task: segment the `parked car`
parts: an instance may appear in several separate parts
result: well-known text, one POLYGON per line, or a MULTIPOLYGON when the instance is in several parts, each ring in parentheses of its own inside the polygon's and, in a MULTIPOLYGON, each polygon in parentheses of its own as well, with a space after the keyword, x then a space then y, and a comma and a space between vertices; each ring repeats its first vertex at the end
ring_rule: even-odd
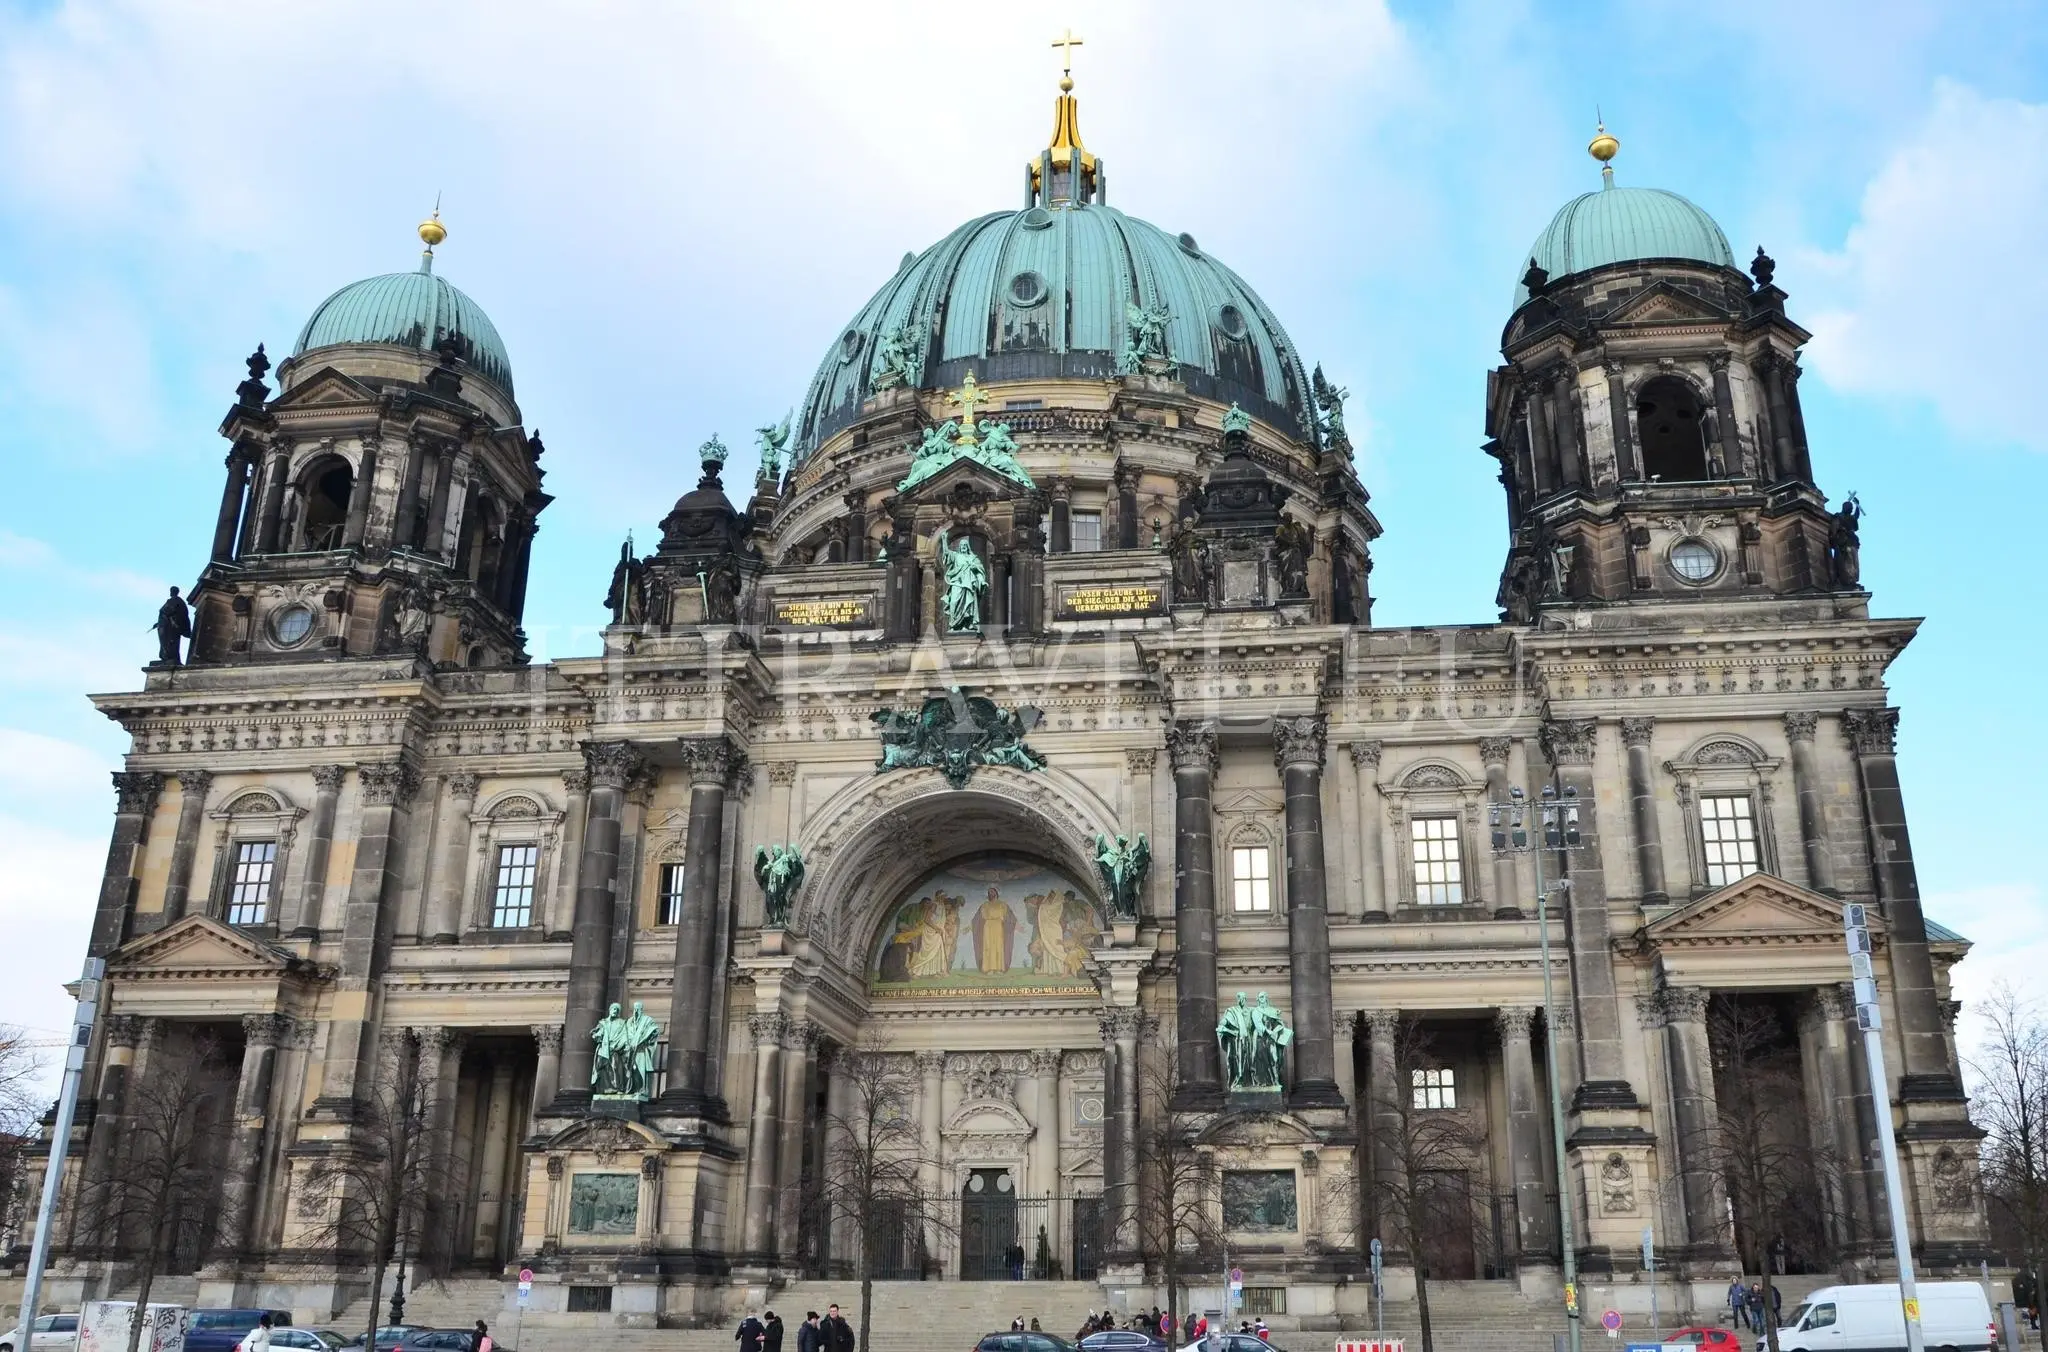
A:
POLYGON ((185 1343, 186 1352, 233 1352, 247 1335, 256 1328, 265 1313, 271 1317, 274 1330, 290 1327, 292 1322, 289 1310, 253 1308, 213 1308, 190 1310, 185 1343))
MULTIPOLYGON (((399 1352, 468 1352, 474 1337, 473 1329, 443 1329, 427 1328, 410 1331, 398 1346, 399 1352)), ((516 1352, 513 1348, 498 1342, 494 1334, 492 1344, 494 1352, 516 1352)))
MULTIPOLYGON (((430 1326, 399 1324, 377 1328, 375 1342, 376 1352, 394 1352, 409 1334, 435 1331, 430 1326)), ((348 1347, 361 1348, 364 1343, 364 1335, 358 1333, 346 1342, 348 1347)))
POLYGON ((272 1348, 291 1348, 298 1352, 333 1352, 350 1345, 349 1341, 333 1330, 327 1329, 274 1328, 272 1332, 271 1343, 272 1348))
POLYGON ((1077 1352, 1076 1344, 1064 1338, 1041 1332, 1005 1332, 987 1334, 977 1343, 975 1352, 1077 1352))
POLYGON ((1664 1343, 1688 1343, 1702 1348, 1706 1352, 1741 1352, 1744 1345, 1742 1334, 1723 1328, 1708 1326, 1696 1326, 1679 1330, 1663 1339, 1664 1343))
POLYGON ((36 1320, 32 1343, 24 1349, 19 1325, 0 1335, 0 1352, 58 1352, 76 1352, 80 1316, 76 1313, 40 1314, 36 1320))
POLYGON ((1252 1334, 1228 1332, 1215 1334, 1217 1346, 1212 1349, 1208 1338, 1199 1338, 1185 1345, 1180 1352, 1273 1352, 1272 1344, 1252 1334))
POLYGON ((1156 1337, 1137 1330, 1110 1330, 1089 1335, 1079 1341, 1078 1347, 1084 1352, 1167 1352, 1166 1344, 1156 1337))
MULTIPOLYGON (((1777 1337, 1783 1352, 1868 1352, 1905 1345, 1906 1334, 1899 1284, 1892 1283, 1819 1287, 1783 1322, 1777 1337)), ((1989 1352, 1998 1342, 1985 1290, 1977 1282, 1921 1282, 1917 1287, 1924 1347, 1945 1352, 1989 1352)))

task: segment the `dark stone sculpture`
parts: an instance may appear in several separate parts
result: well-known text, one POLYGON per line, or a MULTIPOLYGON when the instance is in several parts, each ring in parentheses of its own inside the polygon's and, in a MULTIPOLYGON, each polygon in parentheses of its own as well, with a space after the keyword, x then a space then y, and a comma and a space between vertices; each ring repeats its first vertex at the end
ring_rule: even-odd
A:
POLYGON ((953 789, 963 789, 976 766, 1002 766, 1025 771, 1044 770, 1045 759, 1025 744, 1024 737, 1042 721, 1042 713, 1032 705, 1005 712, 984 696, 966 696, 957 685, 945 695, 927 698, 916 715, 888 709, 871 716, 884 747, 875 767, 878 773, 903 768, 931 767, 940 769, 953 789))
POLYGON ((699 574, 704 588, 705 623, 732 625, 738 623, 738 603, 741 581, 738 569, 730 557, 718 559, 708 573, 699 574))
POLYGON ((1838 587, 1848 589, 1858 587, 1860 579, 1860 548, 1859 525, 1863 512, 1857 494, 1851 493, 1831 517, 1829 544, 1835 582, 1838 587))
POLYGON ((263 379, 271 366, 263 344, 259 343, 258 349, 246 360, 248 378, 237 386, 237 399, 240 406, 247 409, 261 409, 270 391, 263 379))
POLYGON ((174 586, 169 589, 169 597, 160 607, 156 621, 151 627, 158 635, 159 649, 158 664, 176 666, 181 665, 180 640, 193 634, 189 607, 181 597, 179 588, 174 586))
POLYGON ((633 554, 631 536, 622 544, 620 554, 604 603, 611 613, 613 624, 644 624, 646 615, 645 567, 633 554))
POLYGON ((1308 595, 1308 561, 1314 535, 1310 528, 1292 520, 1283 519, 1274 532, 1274 556, 1282 597, 1287 598, 1300 598, 1308 595))
POLYGON ((1749 269, 1759 289, 1772 286, 1775 269, 1775 261, 1759 246, 1749 269))
POLYGON ((1207 544, 1194 528, 1194 517, 1188 516, 1183 519, 1175 530, 1169 547, 1173 589, 1173 602, 1177 605, 1209 604, 1212 596, 1213 561, 1207 544))

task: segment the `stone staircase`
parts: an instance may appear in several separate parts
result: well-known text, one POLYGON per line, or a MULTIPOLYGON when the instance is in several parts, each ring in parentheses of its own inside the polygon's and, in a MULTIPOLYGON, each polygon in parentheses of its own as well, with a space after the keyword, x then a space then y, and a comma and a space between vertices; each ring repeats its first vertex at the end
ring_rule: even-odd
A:
MULTIPOLYGON (((1561 1309, 1555 1298, 1526 1296, 1510 1281, 1433 1281, 1428 1284, 1434 1352, 1552 1352, 1554 1335, 1566 1329, 1561 1309)), ((1648 1340, 1648 1319, 1631 1313, 1622 1338, 1609 1341, 1597 1320, 1606 1298, 1600 1289, 1588 1284, 1583 1297, 1591 1301, 1581 1339, 1588 1352, 1605 1352, 1626 1342, 1648 1340)), ((1384 1314, 1385 1337, 1403 1339, 1407 1352, 1421 1352, 1419 1305, 1410 1301, 1389 1301, 1384 1314)), ((1347 1319, 1345 1331, 1333 1335, 1290 1334, 1292 1352, 1318 1352, 1323 1338, 1368 1338, 1377 1336, 1372 1320, 1347 1319)), ((1667 1292, 1661 1322, 1666 1332, 1681 1326, 1681 1312, 1670 1307, 1677 1293, 1667 1292)))

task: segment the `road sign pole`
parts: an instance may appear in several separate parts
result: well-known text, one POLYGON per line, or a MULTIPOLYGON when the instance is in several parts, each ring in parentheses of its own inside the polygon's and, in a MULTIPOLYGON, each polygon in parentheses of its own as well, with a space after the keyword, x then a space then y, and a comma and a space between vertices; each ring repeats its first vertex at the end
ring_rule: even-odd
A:
POLYGON ((1866 905, 1848 902, 1843 908, 1846 942, 1851 964, 1855 1002, 1864 1043, 1874 1119, 1877 1128, 1900 1291, 1908 1352, 1926 1352, 1902 1185, 1881 1036, 1882 1018, 1876 987, 1866 905))
POLYGON ((71 1040, 66 1052, 63 1075, 29 1261, 20 1312, 24 1350, 33 1349, 33 1328, 60 1197, 62 1177, 72 1131, 86 1053, 95 1023, 104 968, 103 959, 88 958, 82 972, 71 1040))

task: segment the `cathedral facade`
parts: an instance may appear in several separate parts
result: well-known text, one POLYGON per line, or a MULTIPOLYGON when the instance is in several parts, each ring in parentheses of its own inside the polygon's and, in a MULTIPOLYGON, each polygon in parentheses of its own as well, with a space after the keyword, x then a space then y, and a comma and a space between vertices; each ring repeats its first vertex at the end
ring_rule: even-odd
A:
POLYGON ((1167 1250, 1228 1251, 1265 1307, 1313 1328, 1362 1311, 1374 1238, 1392 1266, 1555 1289, 1565 1232, 1582 1271, 1629 1272, 1649 1225, 1678 1274, 1725 1284, 1747 1215, 1714 1131, 1730 1072, 1725 1026, 1759 1027, 1799 1099, 1790 1147, 1837 1162, 1813 1181, 1810 1231, 1771 1228, 1773 1251, 1810 1270, 1875 1271, 1890 1249, 1872 1106, 1897 1120, 1913 1235, 1932 1268, 1976 1262, 1985 1240, 1946 981, 1967 943, 1921 915, 1884 677, 1916 623, 1873 617, 1859 578, 1855 505, 1828 508, 1799 411, 1800 329, 1763 253, 1743 272, 1715 221, 1679 195, 1605 182, 1561 209, 1530 250, 1486 387, 1484 434, 1508 518, 1497 624, 1389 629, 1373 624, 1371 513, 1334 386, 1239 276, 1198 244, 1113 209, 1064 82, 1050 145, 1027 165, 1024 204, 974 219, 903 263, 832 342, 793 420, 762 432, 762 473, 733 485, 715 437, 649 553, 619 558, 600 653, 533 664, 520 627, 544 478, 503 344, 483 310, 434 270, 435 221, 420 270, 355 282, 319 306, 275 374, 260 350, 226 417, 227 477, 190 624, 136 691, 96 698, 131 737, 90 948, 107 969, 58 1235, 59 1293, 118 1294, 134 1255, 85 1200, 117 1170, 149 1076, 204 1049, 227 1098, 189 1264, 204 1303, 284 1304, 322 1319, 362 1295, 369 1266, 334 1227, 392 1084, 416 1085, 434 1134, 433 1240, 454 1272, 534 1280, 534 1314, 649 1325, 715 1317, 743 1287, 853 1269, 857 1235, 817 1199, 862 1068, 897 1065, 932 1213, 869 1257, 883 1278, 1093 1278, 1134 1306, 1160 1303, 1167 1250), (1403 1233, 1388 1213, 1399 1123, 1428 1113, 1463 1124, 1461 1157, 1429 1165, 1453 1221, 1403 1233), (1873 1100, 1848 987, 1841 903, 1871 907, 1889 1079, 1873 1100), (1161 1161, 1189 1157, 1207 1180, 1182 1229, 1155 1225, 1161 1161), (637 1095, 611 1060, 634 1009, 658 1026, 637 1095), (1245 1047, 1280 1046, 1266 1083, 1245 1047))

